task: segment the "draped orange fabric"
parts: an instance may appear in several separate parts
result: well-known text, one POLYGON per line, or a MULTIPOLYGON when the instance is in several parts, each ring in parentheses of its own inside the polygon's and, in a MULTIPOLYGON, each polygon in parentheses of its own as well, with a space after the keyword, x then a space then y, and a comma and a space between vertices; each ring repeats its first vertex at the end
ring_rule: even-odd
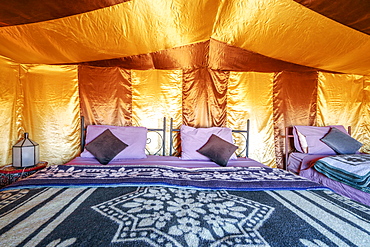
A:
POLYGON ((183 123, 193 127, 201 127, 224 126, 226 125, 226 108, 225 110, 226 103, 227 81, 227 73, 221 72, 211 71, 205 68, 201 69, 189 70, 184 70, 183 93, 183 123))
POLYGON ((23 95, 22 88, 19 79, 19 65, 1 57, 0 58, 0 127, 0 132, 2 143, 0 146, 1 153, 0 158, 0 166, 11 163, 12 147, 16 142, 23 132, 22 123, 23 95))
POLYGON ((316 125, 317 89, 317 72, 309 72, 305 73, 299 72, 285 72, 277 73, 274 79, 273 97, 274 119, 274 125, 275 151, 278 165, 282 167, 284 156, 284 145, 290 145, 290 143, 284 143, 285 127, 295 125, 316 125))
POLYGON ((132 93, 130 73, 129 72, 116 67, 110 68, 104 68, 84 66, 79 66, 79 87, 81 106, 81 113, 85 118, 86 125, 93 124, 107 124, 121 126, 132 125, 131 119, 132 117, 132 93))
POLYGON ((2 134, 2 145, 0 145, 2 152, 0 159, 1 165, 5 165, 11 163, 12 146, 22 138, 24 132, 28 132, 31 139, 40 144, 40 160, 48 161, 51 164, 61 164, 66 162, 79 153, 80 149, 80 107, 78 93, 77 66, 29 65, 21 65, 10 62, 0 57, 0 79, 1 103, 0 120, 1 118, 0 131, 2 134))
MULTIPOLYGON (((81 112, 86 118, 87 124, 139 125, 153 128, 161 127, 163 117, 174 118, 176 128, 183 124, 197 127, 216 126, 224 126, 244 130, 247 118, 251 120, 250 147, 250 156, 270 166, 282 166, 283 148, 282 137, 285 126, 297 124, 304 125, 315 125, 338 124, 351 125, 355 128, 354 136, 365 143, 364 149, 368 148, 368 128, 366 124, 369 120, 368 107, 369 103, 368 90, 370 84, 369 77, 318 72, 234 72, 211 70, 207 68, 187 70, 126 70, 116 67, 97 67, 85 66, 75 67, 71 71, 75 76, 67 76, 65 68, 57 66, 28 66, 22 67, 9 63, 7 69, 2 69, 3 74, 13 79, 15 74, 21 73, 21 79, 16 79, 11 90, 4 91, 2 96, 10 106, 3 119, 19 119, 18 123, 10 121, 7 128, 13 136, 17 136, 25 130, 32 130, 30 135, 44 146, 49 146, 48 142, 55 142, 60 135, 59 130, 43 132, 48 128, 59 125, 58 115, 73 130, 67 139, 75 148, 71 149, 64 145, 58 145, 59 152, 73 151, 62 158, 43 156, 56 164, 72 158, 79 152, 79 110, 81 102, 81 112), (56 96, 61 88, 71 92, 61 94, 62 98, 56 96), (79 96, 76 97, 76 85, 79 85, 79 96), (72 110, 64 110, 71 103, 72 110), (55 87, 57 81, 64 87, 55 87), (351 90, 342 90, 351 84, 351 90), (343 112, 343 106, 349 107, 343 112), (14 101, 8 101, 12 96, 14 101), (53 84, 48 85, 51 80, 53 84)), ((8 146, 3 148, 9 153, 3 162, 9 163, 10 156, 9 149, 16 138, 10 137, 8 146)))
MULTIPOLYGON (((50 64, 82 63, 102 60, 127 61, 130 56, 147 56, 147 54, 209 41, 211 39, 267 57, 307 67, 312 67, 323 70, 362 75, 369 74, 370 60, 367 55, 370 51, 370 39, 366 30, 370 26, 369 5, 363 0, 357 0, 349 5, 343 0, 333 3, 327 0, 305 1, 281 0, 261 0, 255 1, 233 0, 228 1, 212 0, 197 0, 195 4, 185 0, 157 0, 149 1, 143 0, 121 1, 82 1, 79 5, 72 1, 54 2, 46 0, 23 5, 16 0, 2 6, 0 13, 0 23, 5 22, 0 29, 0 54, 19 63, 50 64)), ((167 60, 176 59, 175 64, 182 64, 181 58, 172 56, 167 60)), ((184 61, 192 61, 196 53, 190 53, 184 61)))
POLYGON ((0 158, 0 166, 11 163, 11 147, 26 131, 30 131, 30 137, 41 144, 42 158, 52 164, 59 164, 79 154, 79 117, 85 116, 87 124, 138 125, 153 128, 160 127, 164 117, 174 119, 175 127, 185 124, 196 127, 225 126, 237 129, 244 129, 248 118, 251 124, 250 142, 250 157, 273 167, 283 165, 284 145, 283 141, 284 127, 297 124, 310 125, 342 124, 354 126, 354 136, 364 143, 363 150, 369 150, 370 140, 369 86, 370 64, 370 7, 368 1, 292 0, 196 0, 101 0, 82 1, 60 0, 0 1, 0 120, 0 132, 4 138, 0 148, 4 156, 0 158))
POLYGON ((362 151, 369 152, 369 135, 365 134, 369 132, 369 93, 370 77, 365 77, 357 75, 334 74, 328 73, 319 73, 318 78, 318 89, 317 112, 317 125, 326 125, 340 123, 345 126, 352 126, 352 136, 366 144, 362 147, 362 151))
POLYGON ((276 167, 277 165, 274 150, 273 117, 273 85, 274 73, 242 72, 230 72, 227 106, 228 126, 234 129, 246 129, 246 124, 248 119, 250 120, 250 124, 249 157, 250 157, 272 167, 276 167))

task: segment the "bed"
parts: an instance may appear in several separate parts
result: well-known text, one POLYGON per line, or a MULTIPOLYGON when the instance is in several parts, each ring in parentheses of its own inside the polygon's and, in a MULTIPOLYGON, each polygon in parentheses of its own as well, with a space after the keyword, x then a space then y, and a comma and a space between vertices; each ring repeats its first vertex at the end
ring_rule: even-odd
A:
MULTIPOLYGON (((363 157, 360 159, 368 160, 368 154, 363 154, 357 151, 361 145, 354 141, 355 145, 352 149, 343 151, 339 150, 336 151, 329 147, 324 143, 319 140, 327 135, 331 129, 341 130, 340 137, 344 134, 350 136, 351 130, 350 126, 347 131, 343 126, 326 126, 322 127, 310 126, 295 126, 286 128, 285 138, 286 148, 285 152, 286 156, 286 170, 294 173, 319 183, 328 187, 337 193, 370 206, 370 193, 368 193, 366 186, 363 188, 357 187, 352 185, 343 178, 333 176, 325 170, 321 169, 321 165, 323 164, 329 168, 328 163, 332 160, 337 160, 345 158, 349 160, 354 159, 358 159, 358 156, 363 157), (301 144, 302 136, 302 132, 308 143, 301 144), (307 146, 312 146, 311 151, 308 151, 307 146), (344 154, 339 154, 341 152, 344 154)), ((350 146, 350 144, 340 141, 338 146, 341 147, 350 146)), ((356 167, 358 164, 352 166, 356 167)))
MULTIPOLYGON (((235 155, 238 146, 233 143, 231 129, 192 128, 187 125, 173 131, 180 135, 181 157, 150 154, 140 158, 145 148, 135 151, 138 158, 116 158, 120 153, 105 164, 107 157, 90 157, 86 150, 94 150, 90 143, 106 131, 99 130, 97 136, 92 137, 88 127, 85 147, 80 156, 64 165, 51 166, 11 185, 0 191, 0 246, 209 246, 367 246, 370 241, 370 207, 341 196, 319 184, 281 169, 268 167, 252 159, 235 155), (220 144, 222 152, 218 150, 220 144)), ((128 146, 120 152, 134 145, 128 138, 123 141, 128 146)), ((110 131, 117 137, 122 137, 113 127, 110 131)), ((104 147, 100 141, 97 146, 104 147)))

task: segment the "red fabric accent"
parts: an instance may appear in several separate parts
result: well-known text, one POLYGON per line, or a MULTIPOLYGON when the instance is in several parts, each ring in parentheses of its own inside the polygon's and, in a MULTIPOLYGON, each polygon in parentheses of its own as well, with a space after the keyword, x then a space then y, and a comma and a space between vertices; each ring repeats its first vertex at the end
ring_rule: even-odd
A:
POLYGON ((28 172, 42 169, 46 167, 47 165, 46 161, 45 163, 40 163, 34 166, 22 168, 13 167, 13 166, 8 168, 8 166, 6 170, 3 168, 4 169, 0 169, 0 174, 13 174, 17 173, 28 172))
POLYGON ((324 157, 320 157, 312 160, 308 163, 308 167, 307 167, 303 169, 299 170, 299 172, 303 170, 307 170, 311 168, 315 165, 316 161, 320 160, 322 158, 327 156, 322 156, 324 157))

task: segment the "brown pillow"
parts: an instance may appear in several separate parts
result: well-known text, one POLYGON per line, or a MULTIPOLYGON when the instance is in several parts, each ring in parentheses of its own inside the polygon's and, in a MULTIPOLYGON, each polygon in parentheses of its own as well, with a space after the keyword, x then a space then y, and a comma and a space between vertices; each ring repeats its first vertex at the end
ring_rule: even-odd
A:
POLYGON ((85 146, 86 150, 87 150, 102 164, 108 164, 114 157, 128 146, 127 144, 123 142, 119 139, 108 129, 107 129, 85 146))
POLYGON ((221 138, 216 135, 212 134, 210 138, 208 140, 205 145, 204 145, 199 149, 196 151, 203 155, 207 157, 216 163, 221 166, 226 166, 232 154, 236 151, 238 147, 221 138))

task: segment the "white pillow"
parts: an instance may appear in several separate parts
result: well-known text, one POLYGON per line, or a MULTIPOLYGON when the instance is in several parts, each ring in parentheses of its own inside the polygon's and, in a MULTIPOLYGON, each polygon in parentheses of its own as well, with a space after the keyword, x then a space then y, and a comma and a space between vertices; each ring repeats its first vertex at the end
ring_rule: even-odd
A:
MULTIPOLYGON (((134 159, 147 158, 145 151, 146 144, 147 140, 147 128, 143 127, 125 126, 96 125, 88 125, 87 130, 85 144, 86 145, 97 137, 104 131, 108 129, 119 139, 123 142, 128 145, 125 149, 120 152, 113 160, 128 159, 134 159)), ((93 158, 94 156, 88 151, 85 148, 80 157, 93 158)))
MULTIPOLYGON (((190 127, 185 125, 180 126, 181 148, 181 159, 186 160, 210 160, 209 158, 196 151, 199 149, 208 141, 212 134, 214 134, 219 137, 233 144, 232 131, 230 128, 221 127, 199 128, 190 127)), ((233 153, 230 159, 237 159, 236 155, 237 154, 233 153)))

